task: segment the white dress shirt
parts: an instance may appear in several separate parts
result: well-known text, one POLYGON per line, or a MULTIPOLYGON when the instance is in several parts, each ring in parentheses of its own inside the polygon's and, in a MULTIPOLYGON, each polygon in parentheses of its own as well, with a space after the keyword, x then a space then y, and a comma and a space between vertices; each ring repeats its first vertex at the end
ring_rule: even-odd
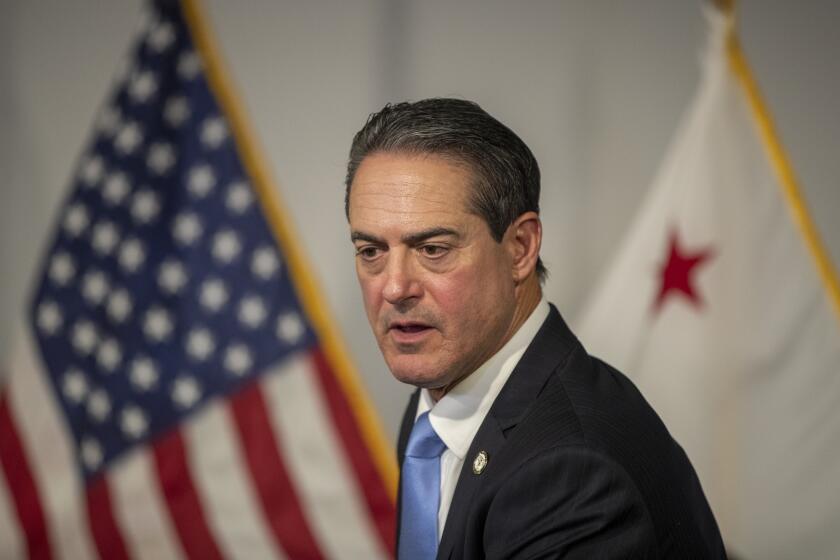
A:
POLYGON ((528 318, 510 340, 494 355, 475 371, 458 384, 435 404, 427 389, 422 389, 415 419, 428 410, 431 425, 447 447, 441 456, 440 501, 438 516, 438 540, 440 540, 460 472, 471 444, 489 409, 527 348, 549 314, 549 306, 544 297, 528 318))

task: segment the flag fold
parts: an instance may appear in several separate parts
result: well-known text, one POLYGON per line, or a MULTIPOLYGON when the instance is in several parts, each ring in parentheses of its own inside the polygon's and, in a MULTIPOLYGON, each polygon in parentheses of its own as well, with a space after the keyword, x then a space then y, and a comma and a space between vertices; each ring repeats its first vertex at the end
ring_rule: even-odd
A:
POLYGON ((699 90, 616 256, 578 318, 577 331, 588 350, 630 374, 692 460, 718 520, 728 548, 740 558, 836 558, 836 532, 840 522, 840 494, 834 490, 840 465, 840 324, 836 279, 819 245, 769 121, 733 35, 731 15, 709 11, 710 30, 699 90))

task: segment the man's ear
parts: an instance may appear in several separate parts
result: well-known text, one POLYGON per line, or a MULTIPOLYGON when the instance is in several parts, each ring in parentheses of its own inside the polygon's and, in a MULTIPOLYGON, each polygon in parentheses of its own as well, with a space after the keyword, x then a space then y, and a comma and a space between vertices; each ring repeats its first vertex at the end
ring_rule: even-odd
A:
POLYGON ((539 216, 536 212, 530 211, 519 216, 507 229, 504 240, 512 258, 512 272, 514 281, 518 284, 535 274, 536 266, 540 250, 542 235, 542 228, 539 216))

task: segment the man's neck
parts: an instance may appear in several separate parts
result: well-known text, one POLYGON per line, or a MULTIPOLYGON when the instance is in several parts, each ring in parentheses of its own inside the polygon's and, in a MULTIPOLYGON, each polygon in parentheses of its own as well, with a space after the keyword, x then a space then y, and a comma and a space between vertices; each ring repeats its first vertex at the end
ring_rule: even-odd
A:
POLYGON ((509 340, 519 329, 528 318, 537 306, 542 298, 542 292, 540 283, 536 275, 532 275, 528 280, 518 287, 519 292, 517 295, 518 303, 515 309, 511 327, 505 339, 509 340))

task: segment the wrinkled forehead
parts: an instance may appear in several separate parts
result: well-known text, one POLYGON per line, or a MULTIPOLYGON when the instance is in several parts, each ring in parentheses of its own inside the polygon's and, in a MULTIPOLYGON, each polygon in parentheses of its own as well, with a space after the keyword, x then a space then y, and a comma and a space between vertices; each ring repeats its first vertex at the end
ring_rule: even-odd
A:
POLYGON ((419 154, 381 152, 369 155, 362 160, 351 185, 349 203, 349 216, 352 223, 354 213, 358 214, 360 210, 419 214, 431 212, 456 213, 467 212, 474 182, 472 170, 464 163, 449 157, 425 153, 419 154))

